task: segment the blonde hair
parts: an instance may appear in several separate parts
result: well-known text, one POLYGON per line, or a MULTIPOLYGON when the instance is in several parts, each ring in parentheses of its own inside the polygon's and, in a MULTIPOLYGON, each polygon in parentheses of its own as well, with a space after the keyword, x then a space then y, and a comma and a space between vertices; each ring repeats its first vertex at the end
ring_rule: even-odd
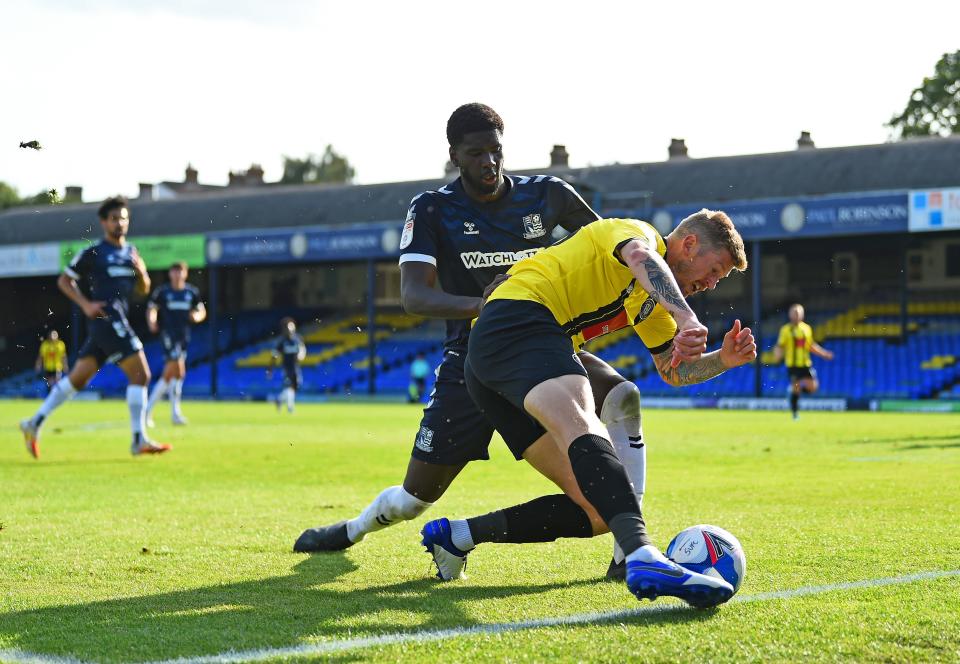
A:
POLYGON ((715 211, 704 208, 682 220, 675 230, 681 238, 693 234, 710 249, 719 250, 724 249, 728 251, 733 261, 735 269, 742 272, 746 270, 748 264, 743 240, 729 216, 722 211, 715 211))

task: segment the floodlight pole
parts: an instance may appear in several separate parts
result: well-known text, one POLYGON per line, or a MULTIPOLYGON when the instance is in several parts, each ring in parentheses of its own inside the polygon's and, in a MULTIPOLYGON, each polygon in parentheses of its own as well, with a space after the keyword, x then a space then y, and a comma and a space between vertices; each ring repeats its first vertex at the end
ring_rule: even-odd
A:
POLYGON ((375 263, 373 258, 367 259, 367 307, 368 349, 368 394, 372 395, 376 393, 376 319, 375 297, 376 275, 375 263))
POLYGON ((757 357, 754 363, 754 396, 758 398, 762 396, 762 366, 761 357, 763 345, 762 327, 761 268, 761 244, 759 240, 752 241, 751 262, 752 286, 752 326, 758 350, 757 357))
POLYGON ((903 243, 902 256, 901 284, 900 313, 900 325, 901 329, 900 342, 906 344, 908 337, 908 316, 909 296, 908 253, 908 241, 903 243))
POLYGON ((216 398, 218 393, 218 316, 219 300, 218 295, 219 271, 217 267, 209 264, 209 292, 208 323, 210 338, 210 394, 212 398, 216 398))

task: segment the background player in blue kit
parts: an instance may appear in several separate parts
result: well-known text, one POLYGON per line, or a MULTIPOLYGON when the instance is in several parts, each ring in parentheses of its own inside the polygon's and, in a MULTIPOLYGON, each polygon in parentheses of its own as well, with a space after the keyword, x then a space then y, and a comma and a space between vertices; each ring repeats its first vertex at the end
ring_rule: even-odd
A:
MULTIPOLYGON (((446 124, 450 158, 461 177, 435 191, 423 192, 412 200, 400 239, 401 299, 407 313, 447 320, 447 335, 436 381, 417 433, 403 485, 386 488, 355 519, 304 531, 293 546, 296 551, 341 550, 353 545, 369 533, 418 516, 438 499, 470 460, 487 459, 493 428, 466 391, 463 368, 471 319, 477 316, 484 300, 511 265, 553 243, 556 226, 571 232, 599 218, 568 183, 551 175, 513 176, 503 174, 502 118, 488 106, 474 103, 459 107, 446 124)), ((579 490, 568 463, 558 463, 551 439, 542 439, 527 448, 521 456, 571 496, 544 496, 511 510, 508 526, 515 536, 538 542, 545 518, 563 524, 564 532, 586 534, 604 525, 584 517, 584 509, 570 510, 571 498, 589 507, 579 490)), ((615 437, 638 493, 642 493, 645 449, 637 445, 640 438, 639 391, 596 357, 584 352, 581 357, 590 374, 597 404, 602 404, 602 419, 620 435, 615 437)), ((534 422, 517 422, 518 427, 534 426, 534 422)))
POLYGON ((281 360, 284 379, 284 386, 275 403, 278 410, 285 404, 289 413, 293 413, 296 393, 302 383, 302 377, 300 363, 306 356, 306 347, 304 341, 296 332, 296 322, 288 317, 281 320, 281 337, 277 344, 271 357, 270 367, 267 371, 268 378, 272 378, 277 359, 281 360))
POLYGON ((206 317, 206 311, 197 288, 187 283, 188 267, 185 262, 176 262, 169 268, 169 282, 155 289, 149 298, 146 315, 149 331, 154 334, 160 333, 164 352, 164 363, 163 373, 151 392, 147 407, 147 425, 153 426, 152 412, 157 402, 169 393, 171 404, 172 424, 183 425, 188 423, 181 410, 181 395, 186 372, 186 358, 191 325, 202 322, 206 317))
POLYGON ((85 387, 106 362, 116 362, 128 379, 126 398, 130 415, 132 436, 131 453, 135 455, 161 453, 171 449, 170 445, 154 443, 145 433, 145 413, 150 372, 140 341, 129 322, 129 300, 133 293, 145 295, 149 292, 150 282, 146 266, 133 245, 127 243, 126 238, 130 220, 127 200, 120 196, 106 199, 97 211, 104 236, 103 240, 78 253, 56 282, 60 290, 81 309, 89 321, 87 338, 69 375, 57 382, 34 416, 21 422, 20 426, 28 449, 35 457, 39 455, 38 440, 41 426, 50 413, 85 387))

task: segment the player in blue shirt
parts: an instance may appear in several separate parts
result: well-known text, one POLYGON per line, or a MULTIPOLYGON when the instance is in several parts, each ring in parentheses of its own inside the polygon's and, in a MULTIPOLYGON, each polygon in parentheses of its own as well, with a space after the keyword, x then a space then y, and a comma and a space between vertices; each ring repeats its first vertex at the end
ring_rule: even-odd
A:
MULTIPOLYGON (((422 316, 447 319, 447 336, 435 383, 416 437, 403 485, 386 488, 358 517, 345 522, 306 530, 293 546, 296 551, 341 550, 361 540, 366 534, 418 516, 438 499, 470 460, 487 459, 493 428, 466 391, 463 370, 471 319, 477 316, 485 299, 512 264, 554 242, 556 230, 574 231, 599 217, 567 182, 549 175, 515 176, 503 174, 502 118, 484 104, 468 104, 455 110, 446 125, 450 160, 459 168, 460 178, 434 191, 423 192, 412 200, 400 238, 401 298, 406 312, 422 316)), ((544 496, 515 509, 506 535, 518 541, 550 541, 558 537, 588 536, 605 528, 597 515, 595 524, 584 515, 593 509, 579 491, 568 463, 552 452, 554 441, 544 436, 519 455, 585 507, 571 510, 565 496, 544 496)), ((583 352, 579 356, 589 371, 597 404, 602 404, 602 419, 622 435, 613 436, 625 465, 630 466, 637 493, 642 492, 645 450, 640 444, 639 390, 596 357, 583 352)), ((520 430, 536 426, 532 420, 515 423, 520 430)))
POLYGON ((130 414, 132 435, 131 453, 135 455, 161 453, 171 449, 170 445, 155 443, 148 438, 145 431, 145 411, 150 373, 140 341, 128 320, 130 297, 134 294, 145 295, 149 292, 150 282, 146 266, 134 247, 126 241, 130 218, 127 200, 120 196, 106 199, 97 211, 104 236, 103 240, 79 252, 58 279, 57 286, 89 319, 88 336, 69 375, 57 382, 35 415, 19 424, 28 449, 36 458, 39 454, 38 441, 41 426, 50 413, 85 387, 106 362, 116 362, 128 379, 126 398, 130 414))
POLYGON ((284 379, 283 389, 275 401, 278 412, 285 403, 288 413, 293 413, 296 393, 303 381, 300 367, 300 363, 306 356, 306 346, 301 336, 296 333, 296 322, 288 317, 281 320, 281 336, 274 349, 267 374, 267 378, 271 380, 277 359, 281 361, 284 379))
POLYGON ((152 412, 157 402, 169 393, 171 404, 172 424, 183 425, 188 423, 181 410, 181 398, 186 369, 186 358, 191 325, 202 322, 206 317, 206 311, 197 288, 187 283, 188 265, 181 261, 173 264, 169 270, 169 283, 155 289, 148 300, 146 315, 148 327, 152 334, 160 333, 164 351, 164 366, 163 373, 151 392, 147 407, 147 425, 154 426, 152 412))

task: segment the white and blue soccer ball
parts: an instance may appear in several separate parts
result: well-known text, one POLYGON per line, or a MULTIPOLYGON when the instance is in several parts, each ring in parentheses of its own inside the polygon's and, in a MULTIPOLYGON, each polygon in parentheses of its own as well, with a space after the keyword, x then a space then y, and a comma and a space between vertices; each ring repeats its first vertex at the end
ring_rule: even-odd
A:
POLYGON ((702 524, 687 528, 675 536, 667 548, 666 555, 676 563, 698 573, 724 579, 733 586, 736 593, 744 579, 746 568, 746 560, 742 546, 735 536, 723 529, 712 525, 702 524))

